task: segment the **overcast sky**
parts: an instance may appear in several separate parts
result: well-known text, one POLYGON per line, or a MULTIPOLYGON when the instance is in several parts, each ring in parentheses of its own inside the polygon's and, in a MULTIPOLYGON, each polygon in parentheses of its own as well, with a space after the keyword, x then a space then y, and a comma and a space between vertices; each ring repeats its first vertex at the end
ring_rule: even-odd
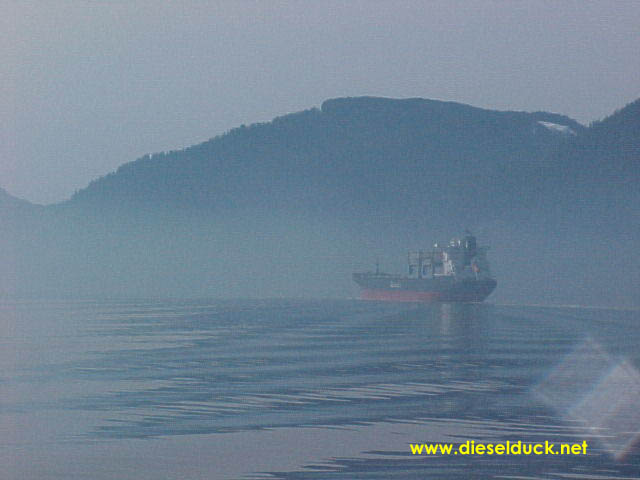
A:
POLYGON ((640 96, 640 2, 615 1, 439 2, 274 2, 241 2, 47 1, 37 2, 0 0, 2 14, 0 54, 1 84, 0 185, 13 194, 41 204, 62 200, 91 180, 145 154, 193 145, 237 126, 320 105, 326 98, 366 95, 444 99, 490 108, 564 113, 584 123, 603 117, 640 96))

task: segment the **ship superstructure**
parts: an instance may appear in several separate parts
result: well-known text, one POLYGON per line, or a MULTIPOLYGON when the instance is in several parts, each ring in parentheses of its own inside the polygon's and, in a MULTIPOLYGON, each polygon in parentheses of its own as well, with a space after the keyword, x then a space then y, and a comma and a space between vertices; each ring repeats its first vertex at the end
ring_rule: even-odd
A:
POLYGON ((448 244, 443 246, 437 243, 429 250, 412 251, 408 253, 408 275, 398 275, 383 273, 376 268, 376 272, 354 273, 352 278, 362 289, 361 298, 371 300, 422 302, 481 302, 495 289, 497 282, 492 276, 486 255, 488 247, 478 247, 476 239, 470 232, 466 232, 462 238, 453 238, 448 244))

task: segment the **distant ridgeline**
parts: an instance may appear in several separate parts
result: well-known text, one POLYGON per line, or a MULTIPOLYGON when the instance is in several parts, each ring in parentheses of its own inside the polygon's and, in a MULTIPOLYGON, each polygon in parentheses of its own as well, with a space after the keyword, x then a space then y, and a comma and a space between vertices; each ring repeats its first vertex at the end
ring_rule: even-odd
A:
POLYGON ((635 278, 628 260, 618 261, 629 242, 638 241, 640 158, 640 99, 587 128, 562 114, 491 111, 457 103, 420 99, 393 99, 364 97, 327 100, 321 107, 280 117, 270 122, 237 128, 203 143, 182 150, 150 155, 121 166, 117 171, 96 180, 67 201, 43 208, 18 201, 0 190, 0 217, 10 232, 3 239, 13 256, 0 259, 10 264, 16 278, 3 287, 7 291, 38 295, 46 293, 185 294, 228 296, 317 295, 348 296, 350 269, 385 253, 421 247, 422 238, 448 237, 466 227, 479 229, 494 247, 497 267, 514 276, 513 281, 502 281, 495 297, 524 298, 524 292, 543 301, 578 300, 622 277, 635 278), (580 284, 557 281, 557 289, 550 286, 548 276, 556 267, 561 275, 589 275, 596 278, 580 284))
POLYGON ((418 99, 398 100, 366 97, 329 100, 322 107, 277 118, 271 122, 238 128, 199 145, 179 151, 152 155, 124 165, 114 173, 93 182, 69 201, 68 206, 112 209, 152 204, 154 208, 205 209, 227 214, 237 209, 326 210, 347 209, 358 216, 382 211, 414 218, 416 213, 450 217, 454 208, 470 219, 478 215, 494 217, 521 200, 537 193, 531 182, 531 176, 536 175, 545 159, 569 137, 585 132, 585 127, 564 116, 546 113, 497 112, 454 103, 418 99))

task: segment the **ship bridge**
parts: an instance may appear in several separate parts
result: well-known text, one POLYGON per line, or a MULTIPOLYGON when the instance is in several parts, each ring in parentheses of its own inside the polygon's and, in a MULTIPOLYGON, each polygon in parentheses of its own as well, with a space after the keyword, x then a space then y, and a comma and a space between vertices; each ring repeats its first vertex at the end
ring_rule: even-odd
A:
POLYGON ((489 267, 486 257, 487 247, 478 247, 476 239, 470 232, 465 232, 465 236, 461 238, 452 238, 446 247, 437 243, 429 250, 408 251, 408 277, 416 279, 429 278, 440 276, 473 277, 490 277, 489 267))

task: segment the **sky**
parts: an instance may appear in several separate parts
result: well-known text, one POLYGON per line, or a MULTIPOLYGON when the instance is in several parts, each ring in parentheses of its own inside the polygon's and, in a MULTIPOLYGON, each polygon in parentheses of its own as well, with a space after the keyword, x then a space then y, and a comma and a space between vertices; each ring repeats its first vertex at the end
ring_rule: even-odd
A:
POLYGON ((322 1, 225 1, 213 2, 107 1, 89 0, 36 2, 0 0, 2 15, 0 22, 0 187, 21 198, 44 204, 65 200, 90 181, 148 153, 179 149, 201 142, 243 124, 267 121, 280 115, 319 106, 328 98, 368 95, 402 98, 417 97, 455 101, 492 109, 558 112, 586 124, 604 117, 640 96, 640 1, 489 2, 485 1, 322 1))

